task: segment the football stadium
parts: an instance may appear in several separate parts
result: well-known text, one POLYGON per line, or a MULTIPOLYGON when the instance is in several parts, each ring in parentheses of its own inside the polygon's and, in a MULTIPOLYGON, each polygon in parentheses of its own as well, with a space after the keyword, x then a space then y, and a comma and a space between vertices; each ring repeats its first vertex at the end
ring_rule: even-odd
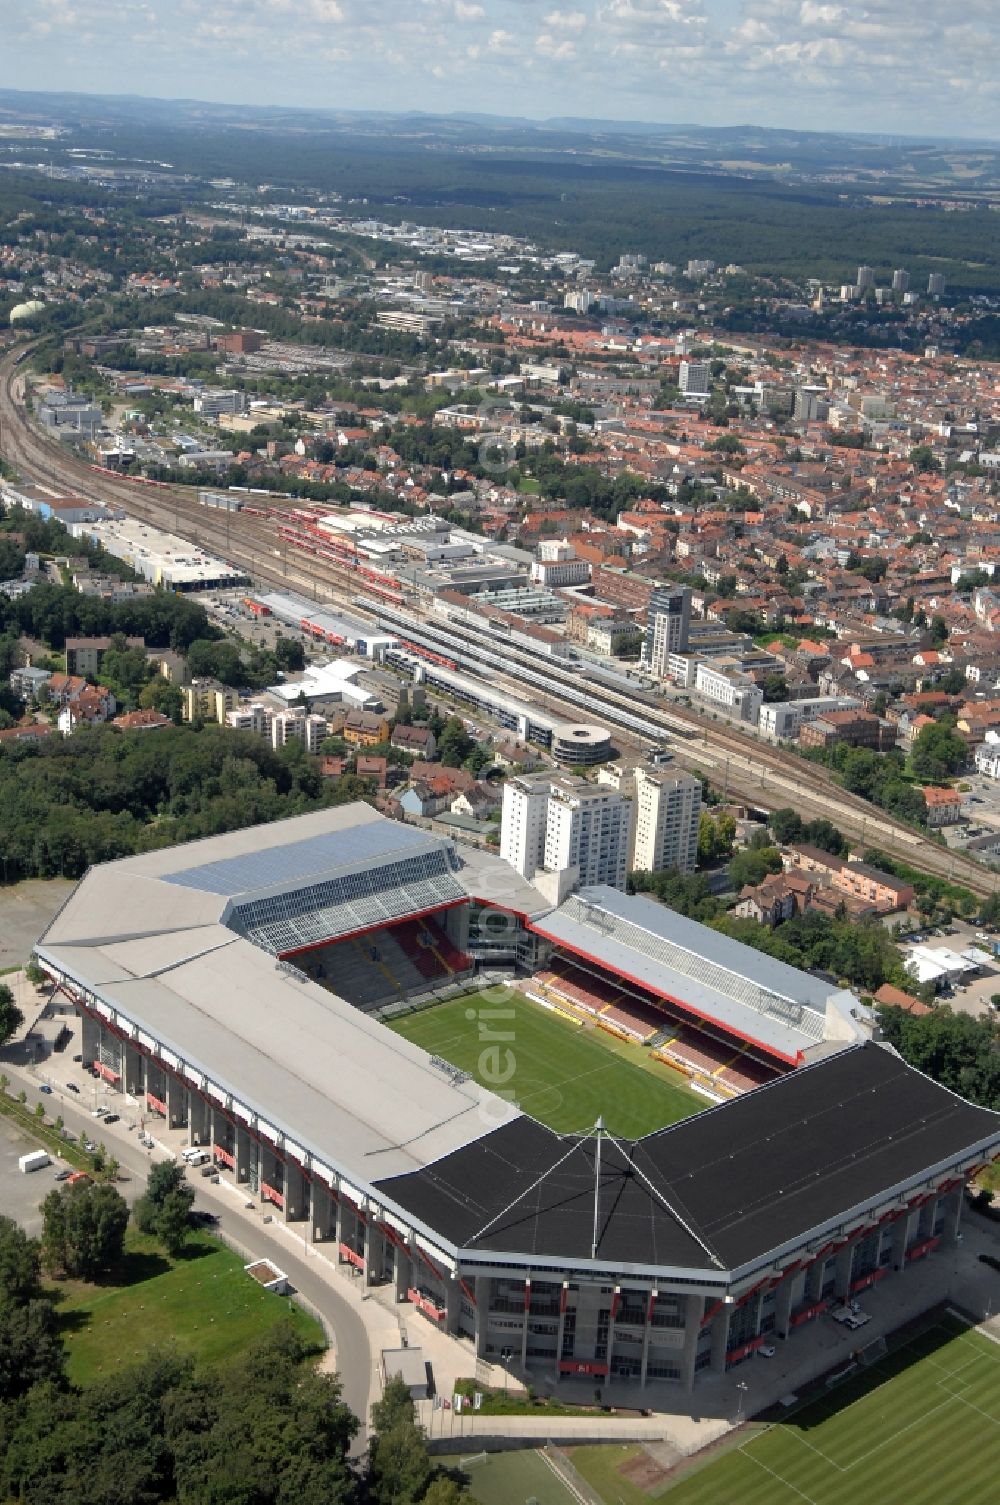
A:
POLYGON ((550 1380, 596 1379, 691 1388, 749 1358, 773 1333, 805 1344, 818 1314, 955 1241, 966 1179, 1000 1151, 1000 1115, 965 1103, 876 1043, 874 1020, 854 994, 778 962, 650 901, 601 887, 583 889, 556 906, 499 858, 383 817, 360 803, 100 865, 85 876, 36 946, 38 961, 82 1018, 84 1060, 111 1085, 211 1152, 220 1175, 335 1252, 336 1260, 490 1360, 505 1356, 550 1380), (622 1101, 642 1079, 650 1114, 622 1127, 622 1101), (518 1078, 519 1020, 531 1055, 529 1078, 518 1078))

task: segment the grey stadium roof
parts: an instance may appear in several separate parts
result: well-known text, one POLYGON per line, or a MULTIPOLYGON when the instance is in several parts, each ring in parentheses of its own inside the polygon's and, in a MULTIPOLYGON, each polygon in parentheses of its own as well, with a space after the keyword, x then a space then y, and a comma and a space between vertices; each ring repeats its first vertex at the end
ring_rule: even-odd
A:
POLYGON ((740 943, 640 895, 629 896, 602 884, 582 889, 533 927, 566 948, 595 957, 602 965, 647 987, 792 1060, 823 1041, 827 1004, 834 999, 842 1009, 856 1003, 851 994, 740 943))
POLYGON ((517 1116, 517 1109, 469 1081, 457 1081, 434 1066, 424 1052, 391 1034, 379 1023, 283 964, 225 924, 237 897, 295 891, 328 875, 359 870, 364 876, 378 860, 444 852, 453 893, 463 898, 467 892, 450 873, 450 844, 386 819, 364 804, 345 806, 102 865, 87 873, 36 947, 42 959, 199 1072, 336 1169, 363 1182, 421 1167, 517 1116))
POLYGON ((345 827, 339 830, 335 844, 328 833, 300 839, 271 849, 215 859, 166 875, 165 881, 233 898, 293 886, 317 883, 338 873, 393 854, 427 849, 432 843, 424 832, 397 822, 379 821, 345 827))

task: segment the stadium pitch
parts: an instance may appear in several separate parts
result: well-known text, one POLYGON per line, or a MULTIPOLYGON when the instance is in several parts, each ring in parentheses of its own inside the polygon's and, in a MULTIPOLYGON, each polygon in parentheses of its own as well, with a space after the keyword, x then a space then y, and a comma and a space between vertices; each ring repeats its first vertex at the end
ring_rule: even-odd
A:
POLYGON ((950 1316, 786 1421, 768 1428, 659 1496, 671 1505, 826 1505, 978 1505, 996 1497, 1000 1465, 1000 1345, 950 1316))
POLYGON ((511 1095, 523 1111, 560 1133, 586 1132, 602 1115, 610 1131, 626 1139, 638 1138, 703 1109, 707 1101, 684 1086, 677 1074, 638 1045, 621 1041, 599 1028, 575 1024, 516 993, 495 990, 476 992, 388 1022, 392 1029, 430 1053, 445 1058, 487 1086, 511 1095), (507 1078, 498 1083, 496 1072, 498 1062, 507 1078))

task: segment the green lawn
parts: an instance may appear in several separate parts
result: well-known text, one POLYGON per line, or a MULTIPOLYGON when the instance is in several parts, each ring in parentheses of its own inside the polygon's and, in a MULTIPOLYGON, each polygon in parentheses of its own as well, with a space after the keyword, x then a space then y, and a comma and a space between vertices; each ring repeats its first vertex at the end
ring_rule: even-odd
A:
POLYGON ((661 1498, 665 1485, 655 1486, 652 1493, 622 1473, 620 1469, 645 1451, 641 1444, 609 1444, 570 1448, 569 1455, 572 1464, 587 1483, 607 1505, 648 1505, 661 1498))
POLYGON ((1000 1468, 1000 1346, 950 1318, 787 1421, 771 1427, 687 1478, 660 1498, 670 1505, 863 1505, 978 1505, 997 1497, 1000 1468))
POLYGON ((512 1451, 476 1457, 470 1454, 445 1461, 456 1464, 465 1474, 474 1500, 480 1505, 520 1505, 532 1499, 539 1505, 580 1505, 537 1451, 512 1451))
POLYGON ((283 1320, 291 1320, 297 1330, 318 1348, 326 1346, 320 1325, 294 1302, 264 1291, 244 1272, 239 1258, 214 1237, 194 1233, 183 1256, 173 1261, 162 1253, 156 1241, 128 1228, 124 1267, 115 1282, 95 1285, 77 1281, 60 1282, 55 1291, 63 1334, 66 1340, 70 1380, 82 1385, 142 1358, 151 1347, 171 1344, 210 1364, 232 1357, 283 1320))
POLYGON ((574 1024, 513 992, 508 1001, 496 1002, 496 989, 485 995, 476 992, 390 1022, 391 1028, 429 1052, 443 1057, 494 1089, 512 1093, 522 1110, 560 1133, 586 1131, 602 1114, 610 1131, 625 1138, 639 1137, 703 1109, 706 1101, 686 1088, 668 1066, 654 1060, 641 1046, 621 1041, 599 1029, 574 1024), (510 1078, 500 1087, 485 1074, 499 1071, 504 1075, 512 1064, 510 1078))

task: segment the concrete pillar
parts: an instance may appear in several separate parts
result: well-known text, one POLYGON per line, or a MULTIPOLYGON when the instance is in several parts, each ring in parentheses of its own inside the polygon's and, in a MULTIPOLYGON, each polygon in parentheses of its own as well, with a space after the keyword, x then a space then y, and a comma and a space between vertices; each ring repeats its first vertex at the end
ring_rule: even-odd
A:
POLYGON ((188 1122, 188 1092, 181 1080, 171 1073, 166 1073, 166 1084, 167 1126, 172 1129, 186 1126, 188 1122))
POLYGON ((820 1299, 826 1262, 826 1255, 814 1260, 807 1270, 806 1274, 804 1292, 804 1302, 808 1305, 813 1304, 820 1299))
POLYGON ((565 1326, 565 1314, 568 1301, 568 1282, 563 1282, 562 1293, 560 1300, 560 1311, 558 1323, 556 1350, 554 1360, 554 1376, 557 1381, 559 1377, 559 1365, 561 1360, 565 1326))
MULTIPOLYGON (((490 1291, 490 1277, 476 1276, 474 1282, 475 1304, 475 1350, 477 1358, 485 1359, 488 1328, 488 1314, 490 1291)), ((560 1319, 560 1331, 559 1346, 561 1349, 562 1319, 560 1319)))
MULTIPOLYGON (((334 1209, 335 1215, 335 1228, 334 1235, 336 1244, 339 1251, 339 1247, 344 1238, 343 1215, 343 1199, 342 1195, 338 1193, 336 1197, 334 1209)), ((339 1262, 339 1252, 338 1253, 338 1264, 339 1262)))
POLYGON ((777 1290, 775 1298, 775 1330, 783 1339, 788 1336, 792 1302, 792 1294, 796 1277, 793 1273, 784 1279, 777 1290))
POLYGON ((309 1182, 301 1167, 289 1159, 285 1164, 284 1199, 284 1221, 296 1221, 309 1218, 309 1182))
POLYGON ((522 1371, 527 1367, 527 1353, 530 1297, 530 1279, 525 1284, 525 1306, 521 1339, 521 1355, 520 1359, 522 1371))
MULTIPOLYGON (((393 1265, 394 1289, 395 1299, 400 1302, 406 1298, 406 1294, 412 1283, 412 1263, 411 1258, 407 1250, 395 1244, 394 1248, 393 1265)), ((477 1293, 479 1284, 477 1279, 477 1293)), ((479 1298, 477 1294, 477 1303, 479 1298)))
POLYGON ((314 1177, 311 1189, 312 1193, 310 1206, 312 1235, 313 1242, 327 1242, 333 1235, 335 1224, 334 1198, 328 1184, 314 1177))
POLYGON ((893 1259, 893 1268, 898 1272, 904 1268, 906 1261, 905 1257, 906 1249, 913 1240, 913 1235, 917 1224, 919 1209, 910 1209, 900 1215, 895 1224, 892 1247, 893 1259))
POLYGON ((461 1304, 462 1291, 458 1279, 446 1275, 445 1294, 445 1301, 446 1313, 445 1326, 448 1333, 453 1336, 457 1336, 460 1332, 461 1304))
POLYGON ((82 1055, 84 1061, 93 1061, 99 1059, 100 1032, 100 1026, 97 1020, 86 1014, 81 1014, 81 1025, 82 1055))
POLYGON ((380 1227, 370 1215, 366 1224, 365 1249, 365 1285, 378 1284, 382 1281, 387 1261, 387 1238, 380 1227))
MULTIPOLYGON (((695 1369, 701 1321, 704 1305, 703 1298, 695 1294, 689 1294, 686 1299, 684 1342, 681 1352, 680 1381, 685 1393, 691 1393, 695 1380, 695 1369)), ((647 1351, 644 1345, 642 1378, 645 1383, 647 1358, 647 1351)))
POLYGON ((138 1047, 130 1042, 125 1042, 123 1049, 123 1088, 126 1093, 140 1100, 144 1098, 145 1086, 145 1059, 138 1047))
POLYGON ((956 1240, 961 1221, 961 1216, 964 1197, 964 1186, 960 1185, 945 1195, 943 1199, 945 1210, 945 1219, 941 1235, 943 1243, 953 1244, 956 1240))
POLYGON ((726 1355, 729 1345, 729 1332, 732 1312, 734 1308, 730 1305, 724 1304, 716 1315, 712 1323, 711 1368, 713 1373, 724 1374, 726 1366, 726 1355))
POLYGON ((851 1241, 837 1252, 835 1268, 835 1293, 843 1301, 849 1293, 853 1255, 858 1240, 851 1241))
POLYGON ((238 1120, 235 1127, 234 1152, 236 1164, 235 1177, 238 1184, 245 1185, 256 1192, 259 1188, 260 1176, 260 1146, 249 1127, 238 1120))
MULTIPOLYGON (((651 1320, 651 1308, 655 1311, 655 1300, 657 1292, 653 1291, 647 1299, 646 1312, 646 1320, 644 1325, 642 1347, 640 1359, 640 1384, 644 1387, 646 1383, 649 1351, 653 1330, 651 1320)), ((699 1303, 699 1322, 703 1312, 703 1299, 699 1297, 695 1300, 699 1303)))
POLYGON ((193 1144, 200 1145, 208 1145, 211 1141, 211 1115, 208 1105, 202 1095, 193 1088, 188 1092, 189 1100, 189 1136, 193 1144))

